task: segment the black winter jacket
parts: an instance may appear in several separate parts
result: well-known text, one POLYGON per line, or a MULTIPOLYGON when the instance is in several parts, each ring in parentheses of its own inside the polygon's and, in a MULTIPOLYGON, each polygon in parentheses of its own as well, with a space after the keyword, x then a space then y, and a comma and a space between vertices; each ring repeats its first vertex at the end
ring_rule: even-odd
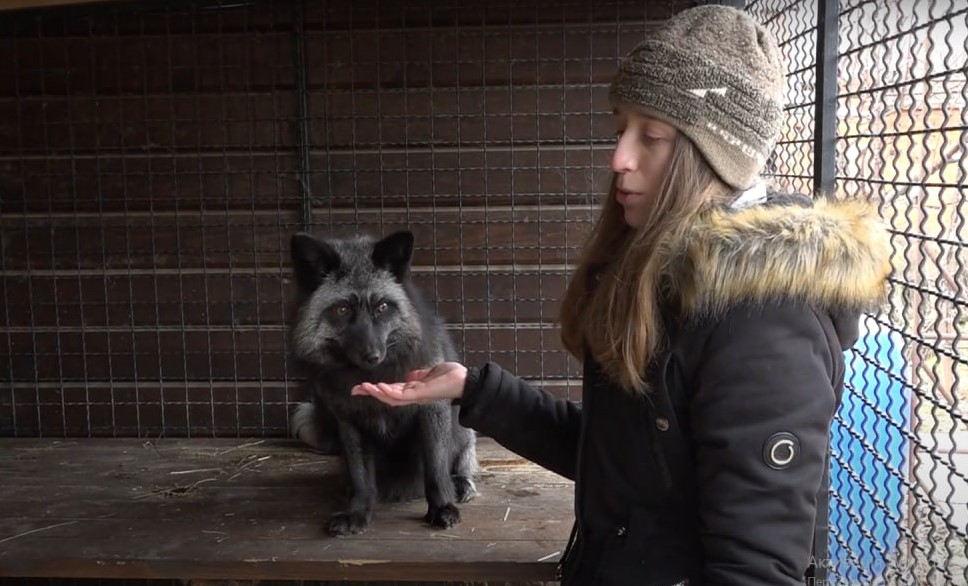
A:
POLYGON ((889 268, 889 244, 882 226, 867 208, 855 203, 792 204, 774 197, 767 204, 739 210, 723 209, 701 216, 680 243, 670 247, 668 280, 672 294, 665 318, 668 342, 646 374, 651 391, 637 396, 613 385, 594 361, 586 356, 581 404, 553 397, 492 364, 469 370, 460 412, 461 423, 492 437, 508 448, 576 482, 575 526, 560 566, 563 585, 711 585, 774 586, 802 584, 811 558, 818 494, 827 456, 829 428, 843 390, 844 351, 856 341, 859 314, 880 302, 889 268))

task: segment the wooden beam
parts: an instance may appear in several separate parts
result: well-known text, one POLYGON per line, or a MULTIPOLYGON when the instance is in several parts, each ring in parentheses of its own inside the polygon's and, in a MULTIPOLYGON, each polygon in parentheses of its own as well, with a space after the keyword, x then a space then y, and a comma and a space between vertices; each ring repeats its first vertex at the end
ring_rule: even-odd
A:
POLYGON ((0 11, 22 10, 26 9, 47 8, 84 5, 87 4, 97 4, 109 2, 120 2, 126 0, 0 0, 0 11))
POLYGON ((34 439, 0 438, 0 577, 103 578, 209 580, 342 580, 373 582, 402 579, 418 581, 553 582, 556 564, 566 543, 573 518, 573 483, 526 461, 484 437, 477 442, 481 472, 476 499, 460 505, 461 523, 448 530, 431 529, 422 519, 428 505, 422 500, 379 504, 366 532, 346 538, 330 538, 323 528, 330 514, 343 506, 342 466, 337 457, 318 454, 289 439, 34 439))

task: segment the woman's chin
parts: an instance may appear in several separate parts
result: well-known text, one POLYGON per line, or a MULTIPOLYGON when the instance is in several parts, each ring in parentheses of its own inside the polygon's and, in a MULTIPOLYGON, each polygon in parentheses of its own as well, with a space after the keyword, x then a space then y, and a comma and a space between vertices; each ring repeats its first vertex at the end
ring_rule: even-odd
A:
POLYGON ((625 208, 623 219, 628 226, 634 229, 640 229, 644 224, 644 220, 640 211, 641 210, 625 208))

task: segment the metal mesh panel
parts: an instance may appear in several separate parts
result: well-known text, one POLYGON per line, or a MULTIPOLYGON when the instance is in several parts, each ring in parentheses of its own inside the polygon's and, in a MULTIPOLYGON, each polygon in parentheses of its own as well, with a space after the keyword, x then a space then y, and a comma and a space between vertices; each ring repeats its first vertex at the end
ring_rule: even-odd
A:
MULTIPOLYGON (((495 359, 563 396, 575 396, 579 366, 561 351, 552 323, 565 279, 605 185, 611 130, 605 91, 618 57, 640 39, 648 25, 691 3, 547 1, 278 2, 112 5, 95 9, 41 11, 0 18, 0 112, 0 434, 22 436, 281 435, 289 407, 302 393, 285 360, 289 296, 288 236, 303 228, 326 236, 410 228, 418 234, 414 278, 430 293, 468 363, 495 359)), ((968 442, 965 408, 965 90, 967 8, 962 0, 753 0, 746 7, 781 40, 788 71, 787 124, 768 169, 779 188, 871 200, 893 228, 894 269, 886 311, 865 318, 859 344, 849 352, 846 395, 834 423, 830 480, 828 552, 819 561, 831 583, 967 584, 968 442)))
POLYGON ((606 90, 620 56, 641 39, 646 28, 689 2, 543 0, 478 3, 465 0, 315 3, 282 0, 271 2, 126 3, 5 15, 0 25, 0 124, 0 221, 3 310, 0 314, 0 432, 17 436, 279 435, 286 432, 288 409, 304 394, 286 359, 290 298, 288 240, 293 231, 308 229, 321 236, 382 234, 407 226, 417 234, 413 279, 433 298, 466 362, 498 361, 561 396, 575 396, 581 366, 562 351, 553 323, 569 270, 606 186, 613 130, 606 90))
POLYGON ((20 435, 142 435, 276 432, 285 428, 288 380, 283 329, 285 286, 281 244, 296 224, 300 194, 291 173, 294 111, 291 6, 267 3, 235 10, 200 4, 186 10, 131 11, 124 8, 86 12, 50 12, 4 19, 1 54, 7 74, 2 82, 3 136, 2 205, 5 371, 12 404, 5 411, 4 432, 20 435))
POLYGON ((828 193, 839 198, 857 198, 873 202, 892 229, 893 267, 888 302, 883 312, 863 318, 859 343, 849 352, 845 396, 833 426, 829 513, 829 553, 818 561, 832 584, 968 584, 966 550, 968 519, 968 422, 965 415, 965 267, 965 79, 968 6, 956 0, 920 2, 855 0, 818 2, 759 0, 746 7, 781 38, 790 76, 786 132, 771 165, 776 183, 787 188, 828 193), (829 177, 815 158, 834 155, 829 177), (835 142, 817 136, 827 122, 835 133, 835 142), (822 74, 826 58, 836 60, 837 68, 822 74), (836 52, 824 50, 823 39, 834 39, 836 52), (832 92, 825 102, 824 81, 832 92))
POLYGON ((777 187, 789 191, 808 193, 814 192, 814 146, 816 114, 816 76, 817 2, 792 0, 755 1, 748 4, 747 11, 771 31, 779 43, 786 67, 787 89, 785 96, 785 122, 773 155, 767 163, 768 172, 777 187))
MULTIPOLYGON (((71 579, 57 578, 53 579, 33 578, 0 578, 0 586, 345 586, 348 581, 288 580, 258 580, 254 581, 240 580, 179 580, 157 579, 146 580, 124 579, 71 579)), ((380 580, 382 581, 351 582, 360 586, 556 586, 557 581, 542 582, 530 581, 524 582, 490 581, 486 582, 465 580, 453 581, 415 582, 411 580, 396 581, 380 580)))

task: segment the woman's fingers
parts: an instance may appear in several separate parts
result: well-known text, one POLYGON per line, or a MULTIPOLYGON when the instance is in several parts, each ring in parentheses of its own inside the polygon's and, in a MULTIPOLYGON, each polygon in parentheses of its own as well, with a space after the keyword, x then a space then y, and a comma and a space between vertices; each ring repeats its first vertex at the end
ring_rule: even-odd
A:
POLYGON ((394 406, 405 405, 420 402, 425 399, 415 392, 417 385, 410 383, 361 383, 351 390, 351 395, 367 395, 387 404, 394 406))
POLYGON ((423 379, 430 373, 432 369, 418 369, 410 372, 406 374, 405 381, 407 382, 411 382, 423 379))
POLYGON ((377 389, 384 394, 397 400, 403 400, 403 396, 402 389, 403 385, 398 383, 393 384, 380 382, 375 385, 377 389))
POLYGON ((405 382, 393 382, 361 383, 351 389, 351 395, 368 395, 390 405, 404 405, 450 399, 461 396, 466 375, 466 367, 456 362, 442 362, 429 369, 419 369, 408 372, 405 377, 405 382))

